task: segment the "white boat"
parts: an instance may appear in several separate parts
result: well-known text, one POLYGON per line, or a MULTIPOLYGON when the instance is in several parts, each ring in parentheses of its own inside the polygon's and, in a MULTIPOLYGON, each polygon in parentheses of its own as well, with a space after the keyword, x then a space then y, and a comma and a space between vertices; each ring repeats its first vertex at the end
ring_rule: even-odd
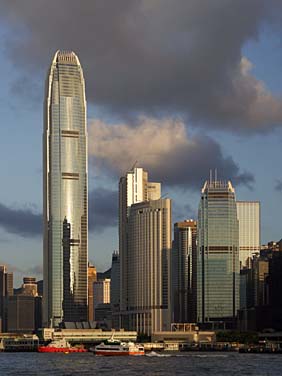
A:
POLYGON ((95 355, 106 356, 121 356, 134 355, 136 356, 145 354, 144 348, 142 345, 133 343, 134 342, 121 342, 117 340, 113 339, 113 335, 110 339, 105 341, 98 345, 93 349, 90 349, 90 351, 93 351, 95 355))

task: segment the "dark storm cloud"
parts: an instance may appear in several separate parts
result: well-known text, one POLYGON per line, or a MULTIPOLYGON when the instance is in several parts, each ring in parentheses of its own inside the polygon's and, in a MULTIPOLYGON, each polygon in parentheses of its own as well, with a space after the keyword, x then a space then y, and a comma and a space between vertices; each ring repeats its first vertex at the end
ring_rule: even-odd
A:
POLYGON ((96 232, 102 232, 105 228, 109 227, 113 227, 117 225, 118 213, 118 196, 117 192, 102 188, 98 188, 89 193, 89 230, 96 232))
MULTIPOLYGON (((107 189, 98 188, 93 191, 89 192, 89 230, 91 231, 98 232, 107 227, 115 226, 117 223, 117 218, 118 214, 117 211, 118 199, 117 192, 107 190, 107 189)), ((42 214, 38 214, 29 209, 12 208, 0 203, 0 227, 9 233, 16 234, 23 237, 33 237, 42 236, 42 214)))
POLYGON ((174 201, 173 202, 172 208, 173 216, 173 220, 174 224, 176 222, 182 221, 186 219, 196 219, 197 217, 197 212, 191 205, 186 203, 181 205, 178 203, 174 201))
POLYGON ((273 24, 276 16, 282 12, 282 2, 277 0, 178 0, 174 1, 170 0, 84 0, 80 2, 76 0, 12 0, 1 0, 1 16, 11 31, 6 42, 7 52, 17 66, 29 72, 31 77, 37 72, 45 73, 52 56, 57 49, 72 49, 79 54, 86 76, 88 100, 122 116, 138 114, 156 115, 177 113, 198 123, 238 131, 243 129, 254 130, 267 130, 282 123, 282 98, 276 98, 250 73, 251 63, 242 56, 242 48, 247 40, 258 37, 259 27, 266 23, 273 24))
POLYGON ((31 209, 25 209, 11 208, 0 203, 0 226, 6 231, 10 233, 16 234, 23 237, 29 237, 40 236, 42 233, 42 215, 34 213, 31 209))
POLYGON ((217 169, 219 179, 226 180, 231 180, 234 185, 243 184, 251 189, 255 179, 251 173, 242 171, 232 158, 224 155, 220 146, 215 140, 203 134, 191 137, 187 133, 184 123, 180 120, 166 119, 159 120, 141 117, 134 128, 126 124, 108 124, 97 120, 89 124, 89 153, 97 165, 101 164, 103 168, 118 176, 124 175, 137 160, 139 166, 149 170, 151 181, 160 181, 166 185, 194 190, 199 190, 208 176, 211 169, 217 169))
POLYGON ((277 179, 275 184, 274 189, 279 192, 282 192, 282 181, 279 179, 277 179))

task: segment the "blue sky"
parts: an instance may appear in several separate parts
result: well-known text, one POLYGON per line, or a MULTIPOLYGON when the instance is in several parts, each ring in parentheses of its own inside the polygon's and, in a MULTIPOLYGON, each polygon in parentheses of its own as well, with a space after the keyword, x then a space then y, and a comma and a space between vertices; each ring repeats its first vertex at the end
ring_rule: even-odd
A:
MULTIPOLYGON (((19 2, 14 6, 3 0, 5 9, 0 26, 0 56, 1 78, 0 95, 1 129, 0 165, 1 177, 0 214, 0 263, 7 263, 15 273, 15 281, 18 285, 23 275, 32 274, 40 279, 42 260, 42 238, 34 223, 42 211, 42 165, 43 95, 45 75, 53 53, 58 49, 71 46, 71 40, 62 38, 58 41, 36 22, 32 11, 21 14, 19 2), (23 224, 14 226, 6 221, 5 213, 27 221, 26 226, 35 227, 25 232, 23 224), (32 48, 33 57, 23 56, 24 48, 32 48), (22 28, 27 32, 19 33, 22 28)), ((131 94, 127 98, 123 92, 116 102, 114 92, 119 89, 120 83, 113 80, 112 85, 103 73, 98 55, 105 53, 100 44, 88 47, 92 53, 84 46, 75 41, 73 49, 79 54, 83 68, 85 61, 86 93, 88 98, 89 138, 97 136, 97 119, 108 129, 122 123, 136 130, 136 139, 151 119, 157 119, 157 125, 161 130, 164 119, 178 119, 184 126, 195 145, 202 145, 199 139, 208 137, 207 146, 213 141, 218 145, 224 158, 231 157, 239 170, 230 174, 241 183, 236 186, 236 197, 241 200, 260 200, 262 207, 262 243, 282 238, 280 215, 282 191, 278 183, 282 180, 281 163, 282 151, 281 147, 282 131, 279 114, 273 121, 271 115, 265 118, 263 125, 247 117, 240 117, 233 122, 232 116, 219 115, 219 109, 213 114, 212 109, 204 110, 205 114, 201 117, 201 109, 196 101, 185 113, 180 99, 171 98, 169 103, 164 95, 158 93, 153 97, 159 82, 151 88, 151 97, 142 87, 142 82, 134 79, 142 72, 142 66, 134 72, 120 70, 126 90, 131 94), (103 93, 103 81, 107 90, 113 89, 113 95, 103 93), (245 171, 253 176, 244 180, 241 176, 245 171), (141 115, 146 117, 144 124, 138 120, 141 115), (91 63, 93 56, 93 70, 91 63)), ((255 80, 262 81, 270 94, 278 100, 278 114, 282 113, 282 80, 281 69, 282 63, 281 30, 273 21, 266 23, 261 15, 254 35, 246 33, 234 51, 252 63, 251 73, 255 80)), ((195 215, 197 210, 200 184, 192 176, 202 169, 197 164, 200 160, 198 156, 194 165, 181 165, 178 172, 174 174, 177 164, 171 168, 171 175, 166 175, 165 164, 159 169, 152 166, 152 179, 159 178, 163 184, 163 192, 168 192, 174 200, 174 222, 195 215), (187 176, 187 183, 179 178, 180 173, 187 176)), ((97 141, 102 149, 105 134, 102 139, 90 139, 89 191, 93 191, 91 208, 95 209, 95 192, 116 192, 118 185, 118 177, 124 165, 118 166, 101 151, 97 152, 97 141)), ((101 212, 89 233, 89 259, 102 271, 110 266, 112 251, 118 248, 117 226, 113 226, 117 219, 107 221, 101 212), (99 225, 99 218, 105 222, 99 225)), ((164 75, 161 82, 163 91, 167 86, 168 93, 174 89, 172 83, 166 80, 164 75)), ((114 216, 116 206, 109 200, 108 214, 114 216)), ((130 43, 124 53, 130 55, 134 48, 130 43)), ((171 160, 175 150, 170 148, 166 157, 171 160)), ((150 172, 151 161, 144 159, 144 163, 150 172)), ((172 60, 169 72, 178 69, 172 60)), ((199 37, 201 30, 196 29, 195 38, 199 37)), ((114 54, 114 42, 108 53, 114 54)), ((224 170, 223 177, 228 179, 228 171, 224 170)), ((202 183, 207 178, 203 169, 202 183)), ((62 19, 73 16, 61 14, 62 19)), ((85 7, 92 7, 87 0, 85 7)), ((222 166, 229 166, 228 162, 224 162, 222 166)), ((26 3, 35 6, 31 0, 26 3)), ((113 66, 116 59, 110 59, 113 66)), ((113 146, 117 140, 112 137, 113 146)), ((124 8, 129 6, 124 0, 124 8)), ((218 48, 214 45, 215 55, 218 48)), ((169 47, 166 53, 172 53, 169 47)), ((265 113, 270 110, 266 106, 265 113)), ((200 85, 205 86, 205 80, 200 85)))

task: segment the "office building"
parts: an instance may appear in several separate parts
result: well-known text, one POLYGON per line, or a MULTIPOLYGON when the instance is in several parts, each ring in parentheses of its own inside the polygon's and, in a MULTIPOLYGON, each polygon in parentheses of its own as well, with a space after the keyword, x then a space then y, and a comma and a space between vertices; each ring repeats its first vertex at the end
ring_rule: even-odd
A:
POLYGON ((93 290, 94 300, 94 309, 96 308, 98 304, 102 303, 106 304, 111 302, 110 289, 111 291, 111 280, 109 279, 104 279, 106 280, 102 280, 94 282, 93 286, 94 286, 93 290))
POLYGON ((112 321, 112 328, 119 328, 120 326, 119 318, 120 304, 120 260, 118 251, 114 251, 112 255, 111 277, 111 282, 110 293, 111 299, 112 321))
POLYGON ((197 279, 196 281, 197 265, 197 244, 196 240, 197 234, 197 222, 193 220, 186 220, 182 222, 178 222, 174 224, 174 237, 172 255, 172 270, 173 292, 172 296, 173 302, 173 308, 174 312, 173 317, 173 322, 185 323, 190 322, 195 322, 196 318, 196 304, 197 294, 196 287, 197 279))
POLYGON ((239 250, 240 268, 251 268, 251 260, 254 254, 259 254, 260 250, 260 201, 237 201, 237 214, 239 222, 239 250))
POLYGON ((4 265, 0 265, 0 332, 4 332, 7 331, 7 303, 8 297, 13 295, 13 273, 7 271, 7 267, 4 265))
POLYGON ((94 282, 98 281, 97 280, 97 272, 95 266, 91 265, 88 265, 88 321, 93 321, 94 319, 94 282))
POLYGON ((171 256, 171 199, 160 199, 141 202, 131 206, 128 223, 128 264, 130 268, 128 275, 127 312, 126 310, 128 329, 149 335, 155 331, 170 330, 171 314, 170 260, 171 256))
POLYGON ((128 289, 128 221, 131 205, 144 201, 160 199, 161 193, 161 183, 148 182, 148 173, 141 168, 133 167, 126 175, 120 178, 119 187, 119 244, 120 266, 120 301, 121 323, 121 327, 127 327, 127 322, 123 321, 127 319, 126 313, 127 309, 128 295, 127 297, 128 289))
POLYGON ((42 297, 43 295, 43 280, 40 280, 36 282, 37 284, 37 289, 38 295, 42 297))
POLYGON ((239 256, 239 229, 235 196, 235 191, 230 182, 212 180, 206 181, 202 189, 198 215, 198 237, 197 280, 197 321, 201 323, 223 321, 233 326, 239 307, 239 287, 240 279, 239 256))
POLYGON ((32 332, 42 327, 42 298, 37 296, 20 294, 8 297, 7 304, 8 322, 7 327, 9 332, 32 332))
POLYGON ((17 295, 34 296, 34 297, 38 296, 38 287, 36 282, 36 278, 32 277, 24 277, 23 279, 23 283, 21 287, 19 289, 15 290, 15 294, 17 295))
POLYGON ((62 321, 87 321, 87 294, 88 234, 88 226, 87 139, 85 85, 82 68, 77 56, 72 52, 57 51, 51 64, 48 74, 46 84, 43 143, 44 211, 44 325, 57 327, 62 321))

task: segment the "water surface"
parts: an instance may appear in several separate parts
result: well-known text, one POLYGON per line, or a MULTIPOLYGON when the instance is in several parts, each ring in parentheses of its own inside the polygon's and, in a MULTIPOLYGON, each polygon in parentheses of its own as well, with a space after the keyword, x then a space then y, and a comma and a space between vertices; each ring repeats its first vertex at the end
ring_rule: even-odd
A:
POLYGON ((282 375, 282 355, 260 354, 216 353, 179 353, 169 354, 163 353, 159 355, 152 353, 148 356, 130 357, 97 357, 90 353, 71 354, 25 353, 0 353, 0 376, 13 375, 23 375, 27 376, 44 375, 58 375, 62 376, 69 375, 124 375, 136 375, 140 376, 145 375, 171 375, 204 376, 208 375, 219 376, 247 375, 262 376, 278 376, 282 375))

